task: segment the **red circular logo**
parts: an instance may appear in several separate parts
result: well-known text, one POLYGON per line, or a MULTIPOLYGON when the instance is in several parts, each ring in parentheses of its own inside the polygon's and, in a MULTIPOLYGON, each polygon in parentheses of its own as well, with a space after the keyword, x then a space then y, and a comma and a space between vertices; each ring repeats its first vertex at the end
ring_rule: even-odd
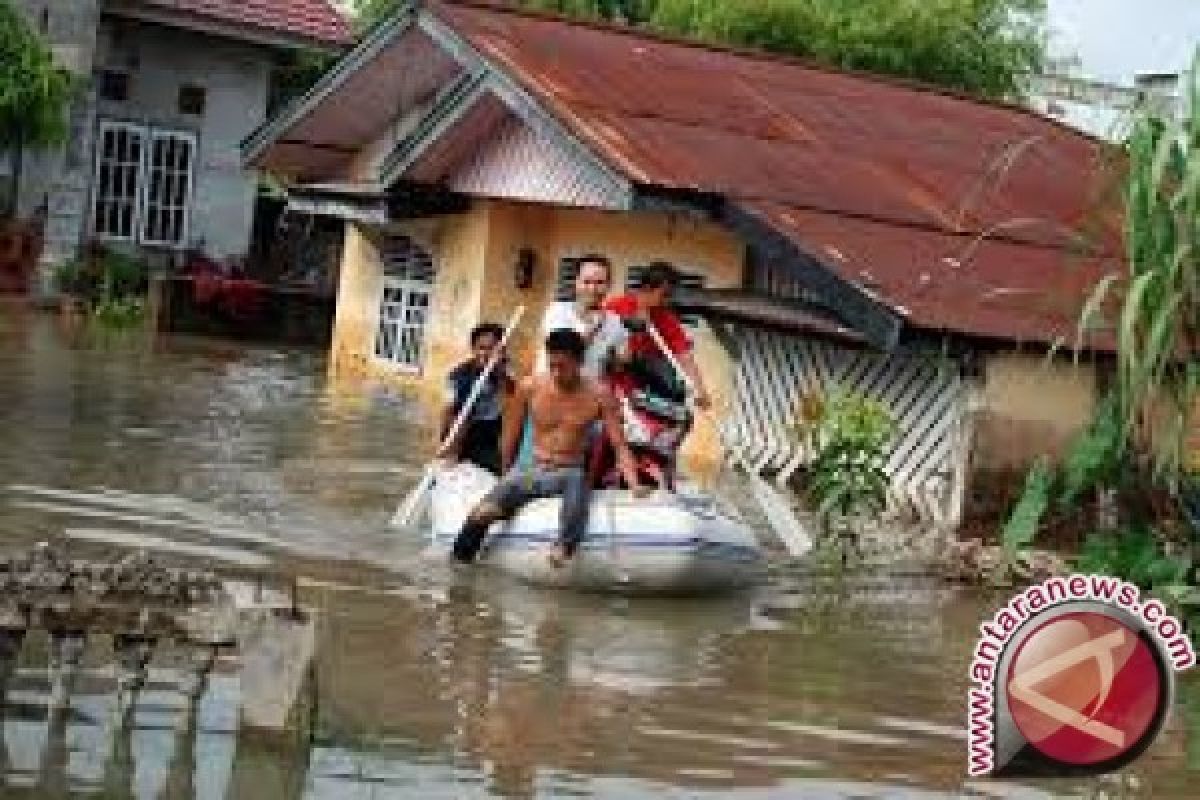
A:
POLYGON ((1156 729, 1166 697, 1166 684, 1159 657, 1148 640, 1117 619, 1099 612, 1080 611, 1064 614, 1041 624, 1022 642, 1011 663, 1005 685, 1011 717, 1025 740, 1043 755, 1063 764, 1090 766, 1117 759, 1145 745, 1156 729))

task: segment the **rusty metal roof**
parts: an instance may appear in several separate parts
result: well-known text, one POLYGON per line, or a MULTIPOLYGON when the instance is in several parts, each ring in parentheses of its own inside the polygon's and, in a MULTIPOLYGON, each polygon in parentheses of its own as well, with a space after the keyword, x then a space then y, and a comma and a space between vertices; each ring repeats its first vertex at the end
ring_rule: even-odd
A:
POLYGON ((326 0, 140 0, 146 5, 278 33, 282 33, 317 42, 339 46, 348 44, 354 39, 347 18, 326 0))
MULTIPOLYGON (((834 71, 778 57, 681 42, 629 30, 468 3, 432 2, 429 7, 494 65, 516 78, 580 139, 636 184, 716 193, 764 220, 844 277, 866 289, 919 327, 1001 339, 1052 342, 1072 326, 1089 290, 1112 266, 1076 255, 1076 241, 1063 231, 1078 231, 1094 223, 1102 187, 1097 166, 1108 154, 1102 143, 1028 111, 971 100, 943 91, 876 77, 834 71), (972 247, 971 242, 985 232, 988 240, 972 247)), ((1109 215, 1098 251, 1119 252, 1119 229, 1109 215)))

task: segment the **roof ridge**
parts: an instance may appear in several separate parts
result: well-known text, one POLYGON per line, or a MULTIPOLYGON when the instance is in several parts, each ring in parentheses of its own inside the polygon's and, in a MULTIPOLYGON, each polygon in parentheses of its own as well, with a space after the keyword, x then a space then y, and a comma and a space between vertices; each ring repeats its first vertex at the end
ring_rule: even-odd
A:
POLYGON ((562 13, 516 5, 514 0, 423 0, 429 6, 447 6, 487 11, 565 24, 576 27, 761 61, 772 62, 831 75, 839 75, 925 94, 937 95, 1003 111, 1016 112, 1053 126, 1095 144, 1110 145, 1106 140, 1068 125, 1064 122, 1012 101, 993 100, 944 86, 888 74, 833 66, 799 56, 736 45, 713 42, 605 20, 570 16, 562 13))

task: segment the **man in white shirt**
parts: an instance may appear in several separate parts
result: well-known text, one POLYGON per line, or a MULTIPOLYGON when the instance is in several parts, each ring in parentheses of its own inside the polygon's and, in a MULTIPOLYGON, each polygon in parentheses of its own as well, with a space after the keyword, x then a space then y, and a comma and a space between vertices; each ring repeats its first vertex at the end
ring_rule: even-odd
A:
MULTIPOLYGON (((543 341, 553 330, 566 329, 577 331, 583 338, 587 346, 580 372, 587 380, 600 382, 613 358, 624 357, 629 334, 618 315, 602 308, 612 284, 612 265, 606 256, 590 253, 578 259, 578 268, 574 288, 575 301, 561 301, 552 303, 544 313, 541 332, 543 341)), ((530 464, 533 457, 532 427, 527 424, 523 433, 518 458, 520 464, 530 464)), ((534 375, 544 375, 549 372, 545 347, 538 350, 535 362, 534 375)))
MULTIPOLYGON (((571 329, 582 335, 587 345, 582 371, 587 378, 598 380, 603 377, 610 360, 625 348, 628 338, 628 333, 619 316, 602 308, 612 284, 612 269, 610 261, 602 255, 589 254, 579 258, 574 301, 555 302, 548 307, 542 320, 542 338, 557 329, 571 329)), ((545 348, 539 349, 534 373, 543 374, 547 371, 545 348)))

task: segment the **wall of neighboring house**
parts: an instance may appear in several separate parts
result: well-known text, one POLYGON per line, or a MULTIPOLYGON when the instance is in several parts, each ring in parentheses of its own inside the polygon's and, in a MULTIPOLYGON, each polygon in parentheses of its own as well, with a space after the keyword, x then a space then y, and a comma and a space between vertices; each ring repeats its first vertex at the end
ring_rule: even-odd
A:
MULTIPOLYGON (((21 0, 32 22, 43 32, 61 62, 81 76, 82 90, 72 109, 70 139, 61 151, 24 154, 17 212, 26 218, 44 206, 47 214, 47 252, 43 259, 42 289, 46 292, 52 265, 73 256, 81 245, 96 233, 97 152, 104 123, 125 123, 151 130, 180 133, 196 142, 188 157, 191 178, 186 205, 187 233, 171 245, 144 245, 145 225, 126 246, 138 246, 153 262, 168 263, 179 248, 202 243, 206 252, 217 258, 240 257, 248 250, 257 178, 240 167, 240 141, 264 120, 274 55, 268 48, 99 14, 95 3, 66 3, 21 0), (187 85, 203 95, 202 108, 180 109, 180 90, 187 85), (125 75, 125 99, 115 99, 108 75, 125 75)), ((148 170, 140 170, 140 192, 151 182, 148 170)))
MULTIPOLYGON (((482 321, 505 322, 519 304, 527 307, 523 325, 513 340, 512 352, 524 366, 532 363, 542 311, 554 299, 560 260, 592 251, 606 253, 618 267, 615 282, 618 291, 625 283, 625 267, 663 258, 690 272, 702 273, 709 287, 727 287, 741 284, 744 249, 734 237, 713 225, 679 215, 610 213, 501 201, 478 201, 469 213, 396 225, 385 231, 349 224, 343 259, 331 362, 335 376, 378 379, 417 393, 427 411, 436 408, 446 372, 467 354, 466 336, 472 326, 482 321), (388 236, 404 235, 429 251, 435 274, 430 290, 430 305, 419 369, 405 369, 376 354, 388 236), (532 248, 537 258, 532 288, 517 289, 514 266, 521 248, 532 248)), ((694 332, 698 358, 719 409, 732 402, 731 365, 727 354, 702 324, 694 332)), ((720 451, 715 432, 702 421, 689 440, 683 456, 688 467, 702 476, 715 470, 720 451)))
MULTIPOLYGON (((261 47, 180 30, 116 19, 105 18, 95 63, 101 82, 105 72, 128 76, 128 97, 123 100, 98 97, 97 122, 131 123, 152 130, 183 133, 195 140, 191 166, 193 183, 188 194, 187 232, 178 246, 202 245, 207 254, 217 258, 243 257, 248 248, 257 178, 240 167, 240 141, 264 120, 274 53, 261 47)), ((166 252, 168 247, 150 246, 153 251, 166 252)), ((94 218, 88 220, 89 229, 96 231, 94 218)))
POLYGON ((1100 395, 1098 367, 1086 361, 1076 365, 1068 358, 1047 359, 1044 354, 1007 352, 986 356, 981 384, 977 392, 974 431, 973 470, 985 472, 1024 471, 1039 455, 1059 459, 1077 433, 1092 419, 1100 395))

